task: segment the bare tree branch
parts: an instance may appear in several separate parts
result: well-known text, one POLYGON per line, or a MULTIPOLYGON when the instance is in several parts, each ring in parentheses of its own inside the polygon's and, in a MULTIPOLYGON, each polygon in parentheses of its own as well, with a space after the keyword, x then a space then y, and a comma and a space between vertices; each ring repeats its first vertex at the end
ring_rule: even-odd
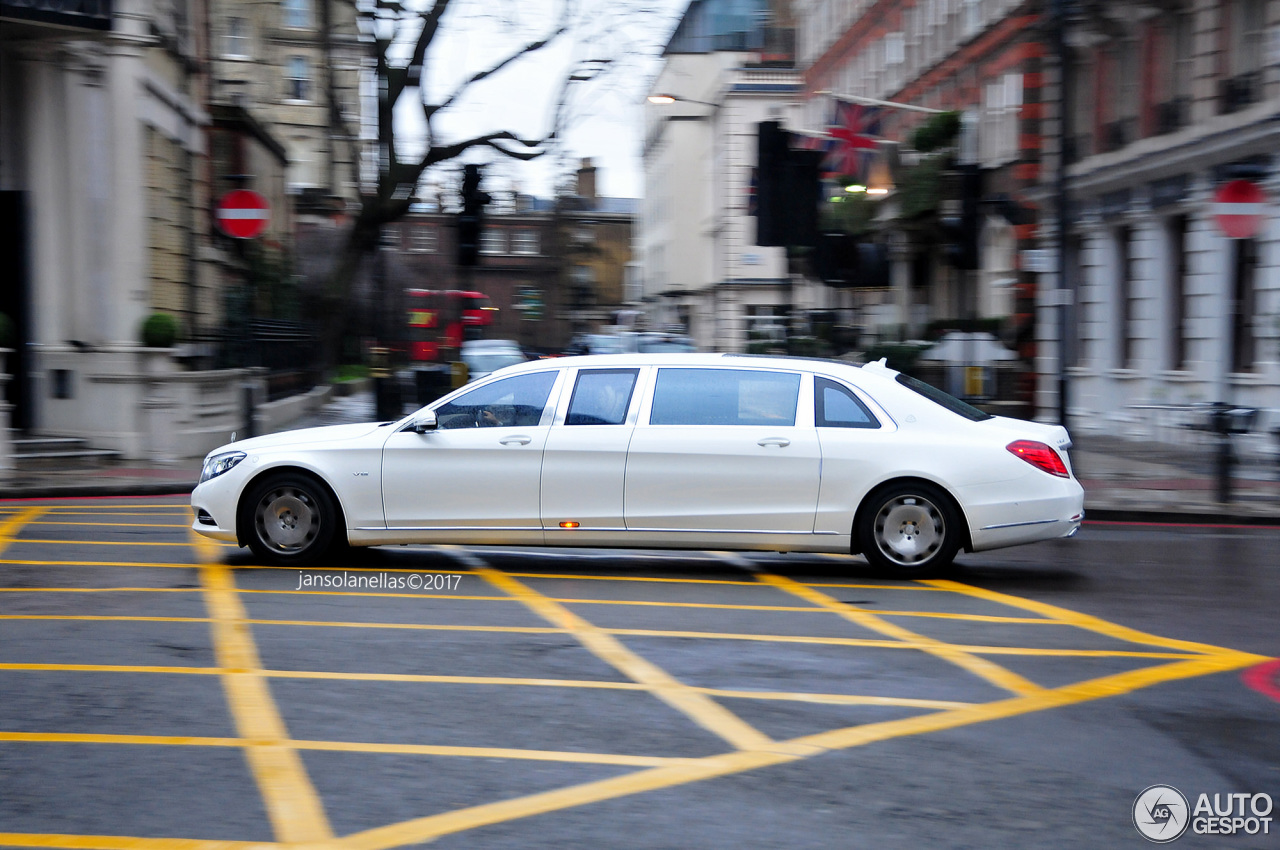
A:
POLYGON ((428 122, 433 114, 447 108, 459 99, 470 86, 489 77, 523 57, 537 52, 552 43, 559 37, 569 31, 569 27, 572 17, 572 2, 566 2, 563 8, 560 20, 553 32, 541 40, 529 43, 505 57, 489 68, 478 72, 461 84, 439 104, 425 107, 428 122))

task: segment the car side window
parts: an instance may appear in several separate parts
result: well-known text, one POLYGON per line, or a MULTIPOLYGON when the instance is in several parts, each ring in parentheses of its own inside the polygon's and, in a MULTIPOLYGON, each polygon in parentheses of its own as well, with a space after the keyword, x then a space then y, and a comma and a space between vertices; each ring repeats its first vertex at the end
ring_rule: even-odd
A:
POLYGON ((862 401, 855 396, 847 387, 825 378, 815 377, 815 420, 818 427, 867 428, 879 428, 880 423, 862 401))
POLYGON ((599 370, 584 370, 579 372, 565 421, 565 425, 619 425, 624 423, 639 370, 631 369, 603 369, 599 370))
POLYGON ((539 425, 557 374, 554 370, 514 376, 485 385, 465 393, 435 410, 439 429, 509 426, 532 427, 539 425))
POLYGON ((794 373, 747 370, 681 368, 659 368, 649 422, 654 425, 721 425, 791 426, 795 424, 801 375, 794 373))

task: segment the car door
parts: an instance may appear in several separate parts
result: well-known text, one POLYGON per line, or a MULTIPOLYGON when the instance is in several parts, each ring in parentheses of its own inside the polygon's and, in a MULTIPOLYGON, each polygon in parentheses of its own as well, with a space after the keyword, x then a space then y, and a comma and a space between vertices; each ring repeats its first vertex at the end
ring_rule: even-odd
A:
POLYGON ((488 529, 514 532, 513 539, 540 541, 540 482, 542 458, 552 415, 560 370, 545 370, 512 376, 481 384, 433 408, 438 427, 420 434, 409 427, 391 435, 383 449, 383 509, 388 529, 488 529))
POLYGON ((850 534, 858 504, 870 485, 881 476, 888 464, 903 464, 902 446, 895 444, 896 425, 870 398, 865 399, 846 384, 822 376, 814 376, 814 418, 823 455, 822 478, 815 527, 817 533, 850 534))
POLYGON ((811 383, 801 372, 740 368, 661 367, 656 370, 652 395, 629 444, 625 485, 625 514, 628 531, 812 533, 820 481, 821 456, 812 418, 811 383))
POLYGON ((624 530, 624 484, 628 447, 639 405, 636 390, 641 368, 577 369, 563 421, 551 428, 544 454, 542 481, 542 516, 548 544, 562 537, 567 544, 590 537, 597 542, 607 539, 598 535, 616 534, 624 530))

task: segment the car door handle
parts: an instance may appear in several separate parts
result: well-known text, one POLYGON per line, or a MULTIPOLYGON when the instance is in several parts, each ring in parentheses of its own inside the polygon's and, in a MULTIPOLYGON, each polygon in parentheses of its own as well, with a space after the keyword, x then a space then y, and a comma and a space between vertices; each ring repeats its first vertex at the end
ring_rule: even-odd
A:
POLYGON ((523 435, 512 435, 501 438, 499 442, 503 445, 526 445, 533 441, 531 437, 523 435))
POLYGON ((758 440, 758 445, 765 447, 771 446, 784 447, 789 446, 791 440, 781 437, 771 437, 758 440))

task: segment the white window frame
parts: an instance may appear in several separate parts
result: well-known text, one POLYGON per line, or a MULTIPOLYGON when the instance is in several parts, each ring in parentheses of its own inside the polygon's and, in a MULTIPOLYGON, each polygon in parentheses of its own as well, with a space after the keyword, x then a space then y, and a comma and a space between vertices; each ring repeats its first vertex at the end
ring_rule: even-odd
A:
POLYGON ((410 251, 414 253, 436 253, 438 249, 438 233, 435 225, 418 225, 411 228, 410 251))
POLYGON ((248 19, 240 16, 232 16, 227 19, 226 29, 222 41, 223 49, 221 54, 224 58, 248 60, 253 58, 251 36, 248 19), (239 49, 243 46, 243 50, 239 49))
POLYGON ((285 66, 285 73, 286 87, 285 100, 297 102, 310 102, 310 92, 311 84, 310 63, 305 56, 294 55, 287 58, 285 66), (301 74, 297 73, 300 66, 301 74))
POLYGON ((305 29, 313 26, 312 4, 309 0, 283 0, 281 6, 282 22, 284 27, 291 29, 305 29))
POLYGON ((479 254, 497 255, 506 253, 506 234, 504 229, 490 227, 482 229, 480 239, 479 254))
POLYGON ((540 241, 538 231, 532 227, 513 228, 511 242, 511 253, 518 255, 540 255, 540 241))

